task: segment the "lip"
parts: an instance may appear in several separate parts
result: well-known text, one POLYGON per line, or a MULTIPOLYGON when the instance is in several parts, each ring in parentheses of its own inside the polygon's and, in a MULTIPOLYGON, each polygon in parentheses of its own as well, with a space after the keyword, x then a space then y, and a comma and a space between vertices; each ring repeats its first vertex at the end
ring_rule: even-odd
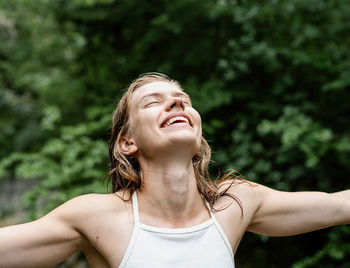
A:
POLYGON ((192 128, 193 126, 192 121, 189 116, 185 113, 172 113, 163 120, 160 126, 162 128, 164 128, 167 121, 172 118, 179 116, 185 117, 189 122, 189 124, 192 128))

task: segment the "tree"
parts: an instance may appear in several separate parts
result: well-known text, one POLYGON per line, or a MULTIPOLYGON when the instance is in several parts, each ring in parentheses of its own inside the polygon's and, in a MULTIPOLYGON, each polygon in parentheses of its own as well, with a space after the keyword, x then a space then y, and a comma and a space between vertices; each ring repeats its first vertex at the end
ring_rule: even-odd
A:
MULTIPOLYGON (((40 185, 27 197, 27 204, 36 212, 40 206, 45 211, 76 195, 92 191, 102 192, 101 180, 108 169, 106 145, 112 111, 124 87, 140 73, 151 71, 163 72, 180 81, 193 98, 194 106, 201 112, 205 136, 213 149, 214 165, 221 169, 234 168, 250 179, 279 190, 318 190, 330 192, 348 188, 350 140, 349 135, 349 103, 350 67, 348 62, 349 26, 347 19, 350 9, 350 4, 343 1, 307 1, 293 0, 286 2, 272 0, 261 2, 244 1, 178 0, 167 3, 163 1, 64 0, 32 2, 23 0, 1 3, 3 17, 15 23, 4 32, 9 36, 11 28, 18 33, 0 46, 2 76, 0 84, 5 93, 1 95, 6 112, 0 121, 9 126, 0 135, 6 138, 0 168, 2 176, 12 173, 21 178, 42 178, 40 185), (27 122, 35 122, 35 133, 22 122, 16 102, 10 102, 8 95, 35 108, 27 122), (14 148, 22 134, 25 145, 14 148), (43 207, 41 200, 52 201, 43 207), (52 197, 43 193, 57 193, 52 197)), ((277 266, 312 267, 347 267, 345 262, 349 257, 349 227, 344 226, 297 237, 279 239, 249 235, 243 241, 237 256, 238 265, 245 267, 277 266)))

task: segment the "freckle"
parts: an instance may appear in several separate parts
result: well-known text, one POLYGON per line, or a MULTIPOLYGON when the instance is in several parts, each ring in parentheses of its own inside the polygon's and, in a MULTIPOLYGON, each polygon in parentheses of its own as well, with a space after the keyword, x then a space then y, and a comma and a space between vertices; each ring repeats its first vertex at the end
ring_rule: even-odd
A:
POLYGON ((97 241, 99 238, 99 236, 96 236, 97 241))

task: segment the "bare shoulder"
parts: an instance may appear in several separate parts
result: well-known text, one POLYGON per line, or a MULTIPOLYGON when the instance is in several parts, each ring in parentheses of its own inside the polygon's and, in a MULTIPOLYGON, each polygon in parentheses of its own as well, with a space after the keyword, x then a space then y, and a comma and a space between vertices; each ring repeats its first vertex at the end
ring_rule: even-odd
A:
POLYGON ((114 202, 116 206, 120 205, 120 202, 118 202, 118 198, 112 198, 114 194, 88 194, 84 195, 78 196, 67 201, 60 206, 51 212, 55 212, 77 213, 79 214, 84 213, 92 213, 97 212, 93 209, 96 208, 107 209, 109 205, 113 202, 113 199, 117 200, 115 201, 114 202))
POLYGON ((239 203, 243 206, 247 206, 248 202, 250 205, 254 200, 258 200, 262 190, 263 186, 257 183, 246 180, 230 179, 222 182, 218 185, 219 192, 223 192, 227 193, 219 199, 219 203, 224 202, 230 201, 230 203, 234 202, 235 203, 239 203))
MULTIPOLYGON (((90 264, 96 263, 97 258, 100 254, 106 262, 110 264, 115 263, 120 263, 129 241, 132 234, 134 223, 132 204, 130 196, 127 192, 118 192, 109 194, 92 194, 81 196, 71 200, 73 210, 78 211, 79 216, 75 218, 75 223, 79 232, 83 234, 86 239, 83 250, 90 264)), ((97 267, 103 267, 98 264, 97 267)))
POLYGON ((269 188, 254 182, 246 180, 230 180, 232 179, 221 182, 218 186, 219 188, 219 193, 224 193, 217 201, 214 206, 214 209, 218 211, 218 215, 222 214, 229 218, 234 218, 238 220, 239 219, 240 224, 244 226, 248 226, 255 214, 261 206, 265 197, 264 197, 266 192, 269 188))
POLYGON ((125 205, 129 200, 129 195, 126 191, 125 193, 121 192, 115 192, 117 193, 98 194, 92 193, 94 194, 89 194, 78 196, 66 202, 64 205, 74 210, 77 210, 83 212, 92 213, 97 212, 93 209, 101 209, 105 211, 109 209, 120 209, 125 206, 125 205))
POLYGON ((119 193, 99 194, 88 194, 79 196, 69 200, 42 218, 59 218, 80 232, 85 234, 90 231, 94 224, 101 220, 111 217, 115 217, 117 221, 119 218, 128 215, 131 208, 131 202, 127 200, 130 198, 127 193, 117 192, 119 193))

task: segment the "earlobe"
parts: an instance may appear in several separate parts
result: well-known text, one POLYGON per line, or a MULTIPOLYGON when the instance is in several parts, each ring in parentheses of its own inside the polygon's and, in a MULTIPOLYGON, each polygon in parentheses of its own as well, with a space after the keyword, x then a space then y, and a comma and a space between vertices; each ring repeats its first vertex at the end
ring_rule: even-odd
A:
POLYGON ((137 152, 137 147, 134 141, 125 137, 122 137, 119 143, 120 147, 122 153, 127 155, 131 155, 137 152))

